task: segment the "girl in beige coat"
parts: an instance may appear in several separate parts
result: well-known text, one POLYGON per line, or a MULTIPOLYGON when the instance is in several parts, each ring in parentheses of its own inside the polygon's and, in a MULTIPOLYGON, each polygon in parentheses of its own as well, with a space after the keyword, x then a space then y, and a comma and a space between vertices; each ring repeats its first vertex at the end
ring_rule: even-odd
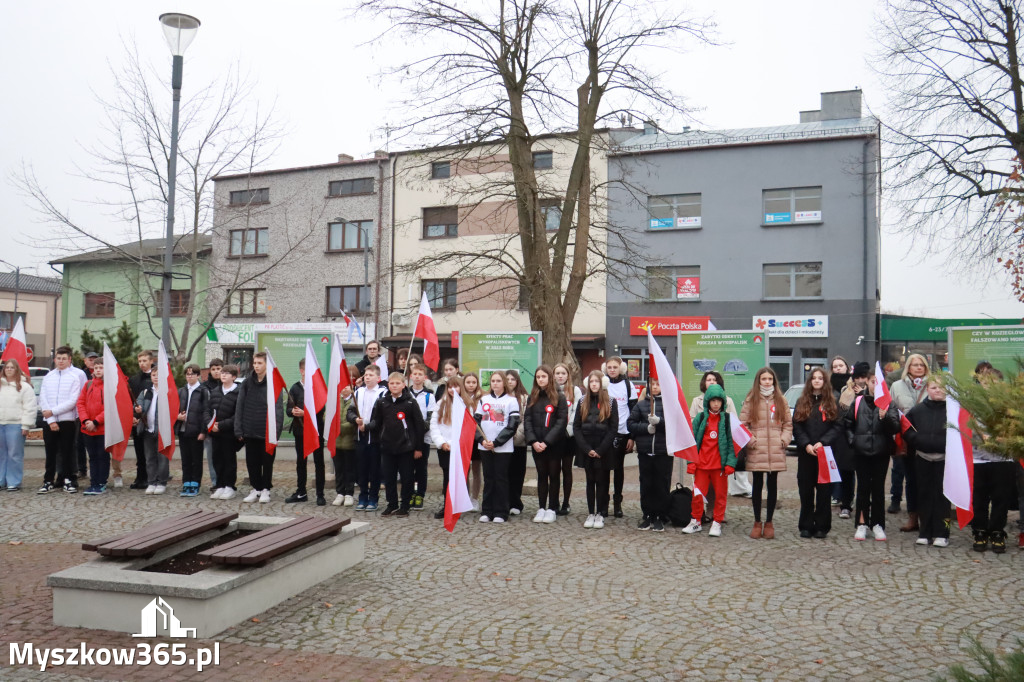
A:
POLYGON ((740 421, 751 430, 753 437, 747 446, 746 469, 753 473, 753 489, 752 498, 755 520, 750 538, 774 539, 773 517, 777 499, 777 487, 778 473, 787 469, 786 455, 787 447, 792 438, 792 417, 787 403, 779 388, 776 374, 770 367, 763 367, 757 372, 753 386, 741 406, 740 421), (763 528, 761 521, 762 494, 766 473, 768 482, 767 489, 767 509, 763 528))

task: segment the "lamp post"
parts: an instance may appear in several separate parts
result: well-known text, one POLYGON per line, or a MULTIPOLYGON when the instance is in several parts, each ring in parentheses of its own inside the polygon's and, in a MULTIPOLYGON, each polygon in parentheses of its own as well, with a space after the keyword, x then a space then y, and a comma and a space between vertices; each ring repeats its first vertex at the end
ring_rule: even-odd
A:
POLYGON ((166 345, 170 347, 170 303, 174 242, 174 214, 176 179, 176 163, 180 97, 182 81, 184 51, 193 40, 200 25, 199 20, 189 15, 176 13, 167 13, 160 15, 159 20, 172 55, 172 84, 173 98, 167 183, 168 188, 167 218, 164 265, 162 276, 162 339, 166 345))

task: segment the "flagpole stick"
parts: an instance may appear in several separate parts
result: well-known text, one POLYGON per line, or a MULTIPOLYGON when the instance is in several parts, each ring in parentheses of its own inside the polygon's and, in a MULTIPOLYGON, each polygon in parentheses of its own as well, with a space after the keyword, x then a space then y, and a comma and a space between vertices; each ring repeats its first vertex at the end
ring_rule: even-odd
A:
POLYGON ((404 369, 404 376, 408 376, 410 368, 409 359, 412 354, 413 345, 415 340, 415 330, 411 337, 407 356, 407 360, 406 365, 404 369))

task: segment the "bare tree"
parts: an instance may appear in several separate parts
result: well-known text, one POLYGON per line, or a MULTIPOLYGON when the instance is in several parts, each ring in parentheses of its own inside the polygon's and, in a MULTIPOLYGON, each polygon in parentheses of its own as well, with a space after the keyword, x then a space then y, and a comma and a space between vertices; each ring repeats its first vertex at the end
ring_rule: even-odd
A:
POLYGON ((394 30, 409 38, 407 44, 426 44, 428 53, 399 66, 390 72, 405 79, 413 93, 407 104, 408 119, 388 130, 394 139, 410 138, 435 145, 476 145, 470 155, 507 154, 507 178, 471 188, 474 198, 505 197, 514 208, 513 228, 481 249, 430 256, 432 262, 457 266, 461 275, 472 271, 491 281, 502 280, 528 291, 530 324, 544 333, 546 362, 567 361, 578 367, 572 346, 572 328, 588 277, 622 270, 608 265, 617 258, 624 267, 638 262, 628 254, 629 234, 595 217, 594 202, 603 190, 593 182, 592 160, 610 140, 600 129, 626 115, 640 119, 685 112, 683 100, 662 86, 657 73, 644 65, 656 48, 665 49, 664 57, 690 40, 704 40, 708 24, 688 19, 676 3, 629 0, 496 0, 468 9, 461 3, 443 0, 365 0, 361 9, 390 18, 394 30), (535 142, 550 134, 572 142, 575 151, 567 179, 555 187, 541 179, 532 162, 535 142), (546 229, 551 200, 558 201, 558 229, 546 229))
POLYGON ((1010 253, 1021 238, 1002 198, 1008 190, 1012 195, 1024 191, 1018 183, 1011 183, 1015 158, 1024 159, 1024 88, 1020 64, 1020 44, 1023 30, 1020 0, 889 0, 881 19, 875 65, 892 99, 883 123, 883 137, 888 147, 884 171, 900 212, 900 229, 921 237, 932 251, 947 253, 964 267, 994 261, 994 257, 1010 253))

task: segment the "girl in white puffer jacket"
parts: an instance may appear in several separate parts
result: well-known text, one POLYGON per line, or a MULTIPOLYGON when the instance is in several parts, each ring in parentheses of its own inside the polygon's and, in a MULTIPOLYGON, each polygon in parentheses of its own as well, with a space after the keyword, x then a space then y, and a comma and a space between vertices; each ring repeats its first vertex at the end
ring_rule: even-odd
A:
POLYGON ((25 439, 29 431, 36 423, 37 401, 31 381, 23 375, 19 366, 15 361, 10 360, 4 363, 0 384, 0 485, 12 492, 19 490, 22 482, 25 439))

